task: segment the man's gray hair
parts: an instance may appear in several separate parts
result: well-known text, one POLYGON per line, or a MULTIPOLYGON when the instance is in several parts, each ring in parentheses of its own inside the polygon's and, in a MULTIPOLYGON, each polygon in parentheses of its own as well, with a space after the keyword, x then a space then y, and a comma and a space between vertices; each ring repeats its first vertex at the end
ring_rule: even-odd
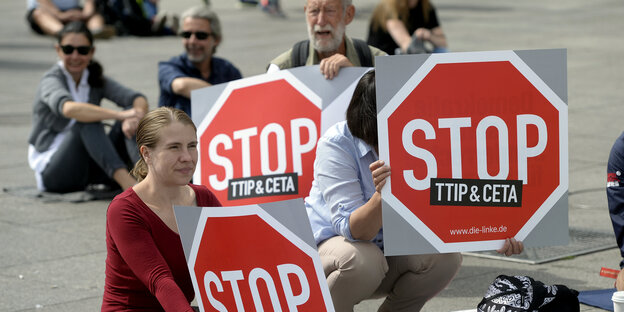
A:
MULTIPOLYGON (((352 5, 352 0, 340 0, 342 4, 343 8, 343 12, 344 11, 351 5, 352 5)), ((305 0, 305 1, 307 5, 308 0, 305 0)))
MULTIPOLYGON (((218 17, 215 12, 211 10, 209 6, 204 5, 192 7, 183 12, 181 16, 180 23, 180 29, 182 29, 182 24, 186 18, 191 18, 204 19, 209 21, 211 29, 212 34, 215 40, 221 40, 222 36, 221 25, 218 17)), ((352 1, 350 0, 342 0, 345 1, 352 1)))

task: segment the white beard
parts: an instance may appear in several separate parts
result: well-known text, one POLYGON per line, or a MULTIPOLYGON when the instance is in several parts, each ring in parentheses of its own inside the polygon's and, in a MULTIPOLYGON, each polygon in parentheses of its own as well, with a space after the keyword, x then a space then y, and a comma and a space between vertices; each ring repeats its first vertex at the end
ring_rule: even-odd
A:
POLYGON ((313 45, 315 50, 322 53, 334 52, 338 50, 343 39, 345 32, 345 25, 341 22, 335 29, 329 24, 322 27, 318 25, 310 26, 312 25, 307 24, 309 40, 313 45), (318 42, 314 34, 318 31, 329 31, 331 34, 331 39, 325 42, 318 42))

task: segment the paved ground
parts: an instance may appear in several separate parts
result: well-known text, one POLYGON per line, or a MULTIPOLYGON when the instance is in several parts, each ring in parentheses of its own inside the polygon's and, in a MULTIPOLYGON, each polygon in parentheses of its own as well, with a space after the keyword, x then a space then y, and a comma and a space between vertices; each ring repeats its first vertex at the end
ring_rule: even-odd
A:
MULTIPOLYGON (((440 18, 453 51, 554 48, 568 48, 570 185, 569 212, 571 228, 610 230, 604 193, 606 161, 611 144, 624 128, 620 119, 624 64, 621 60, 624 50, 621 34, 624 27, 624 2, 616 0, 495 1, 436 0, 440 18)), ((106 201, 97 201, 79 204, 49 203, 0 193, 0 311, 94 311, 99 309, 103 291, 105 250, 104 229, 106 201)), ((24 19, 24 1, 0 1, 0 187, 34 185, 34 179, 26 161, 27 137, 30 127, 30 108, 38 80, 56 59, 51 39, 34 35, 28 29, 24 19)), ((541 265, 529 265, 466 257, 460 273, 449 287, 426 305, 424 311, 449 311, 474 308, 490 282, 500 273, 529 275, 548 284, 564 284, 580 290, 606 288, 612 285, 612 280, 597 276, 601 266, 616 267, 619 260, 618 250, 609 250, 541 265)), ((302 7, 303 0, 283 1, 288 19, 271 19, 255 9, 239 9, 234 0, 214 0, 213 5, 223 20, 225 39, 217 54, 232 60, 246 76, 261 74, 269 60, 305 36, 302 7)), ((156 63, 180 52, 181 46, 178 38, 126 38, 97 42, 96 57, 104 64, 107 73, 128 85, 145 93, 154 108, 157 100, 156 63)), ((365 37, 368 19, 377 0, 355 0, 359 12, 347 32, 355 37, 365 37)), ((178 13, 200 0, 161 1, 165 10, 178 13)), ((357 311, 375 311, 378 301, 367 301, 357 306, 357 311)), ((582 311, 597 311, 584 305, 582 311)))

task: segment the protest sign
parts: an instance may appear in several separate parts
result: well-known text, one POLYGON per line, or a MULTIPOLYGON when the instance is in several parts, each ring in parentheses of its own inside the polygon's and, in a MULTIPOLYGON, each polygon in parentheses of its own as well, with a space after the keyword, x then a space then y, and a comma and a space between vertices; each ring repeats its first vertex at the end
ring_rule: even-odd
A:
POLYGON ((568 135, 566 61, 565 50, 537 50, 452 53, 376 58, 376 74, 380 157, 390 165, 392 173, 382 192, 385 251, 387 255, 401 254, 488 250, 501 248, 505 238, 514 237, 529 246, 563 244, 568 240, 567 204, 568 178, 568 135))
POLYGON ((198 167, 193 179, 194 183, 203 184, 210 188, 224 206, 271 202, 307 196, 311 186, 317 140, 329 126, 344 119, 345 112, 353 92, 355 84, 369 68, 345 68, 332 80, 326 80, 320 73, 318 66, 309 66, 250 77, 194 91, 191 98, 192 102, 193 121, 198 125, 199 155, 198 167))
POLYGON ((202 311, 334 311, 324 273, 309 224, 302 198, 285 201, 254 205, 226 207, 174 207, 176 218, 197 300, 202 311))

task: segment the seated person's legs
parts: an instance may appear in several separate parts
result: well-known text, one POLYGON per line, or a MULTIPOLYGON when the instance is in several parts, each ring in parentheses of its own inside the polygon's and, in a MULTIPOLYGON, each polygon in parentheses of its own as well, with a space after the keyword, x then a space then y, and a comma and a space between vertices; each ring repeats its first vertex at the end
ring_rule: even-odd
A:
POLYGON ((388 267, 383 253, 378 246, 370 242, 351 242, 340 236, 335 236, 323 242, 319 246, 319 252, 321 260, 327 280, 334 305, 337 312, 352 311, 354 306, 361 301, 370 297, 377 288, 384 277, 388 267))
POLYGON ((109 132, 108 136, 121 159, 127 164, 128 168, 132 168, 140 158, 141 156, 138 150, 136 140, 136 136, 130 137, 132 138, 127 138, 124 134, 121 127, 122 121, 116 121, 109 132))
POLYGON ((419 311, 427 301, 444 289, 451 281, 458 271, 461 265, 462 257, 460 253, 450 253, 446 254, 417 255, 403 256, 391 256, 387 258, 389 269, 385 279, 382 282, 380 286, 375 292, 375 296, 382 296, 387 295, 386 299, 380 307, 378 311, 419 311))
MULTIPOLYGON (((125 180, 119 180, 119 171, 123 170, 127 173, 127 168, 105 132, 103 124, 99 123, 83 123, 77 122, 72 128, 50 160, 46 168, 42 173, 43 182, 47 190, 55 192, 68 192, 84 190, 89 183, 102 181, 101 172, 105 173, 108 178, 114 178, 118 184, 126 184, 125 180), (91 162, 95 162, 101 170, 89 170, 91 162)), ((121 185, 123 189, 128 185, 121 185)))
POLYGON ((63 23, 52 14, 40 8, 36 8, 31 11, 27 17, 31 27, 35 32, 42 34, 52 35, 56 35, 63 27, 63 23))
POLYGON ((107 25, 103 16, 97 13, 92 16, 86 21, 87 26, 94 36, 96 38, 103 39, 107 39, 115 35, 116 32, 113 26, 107 25))

